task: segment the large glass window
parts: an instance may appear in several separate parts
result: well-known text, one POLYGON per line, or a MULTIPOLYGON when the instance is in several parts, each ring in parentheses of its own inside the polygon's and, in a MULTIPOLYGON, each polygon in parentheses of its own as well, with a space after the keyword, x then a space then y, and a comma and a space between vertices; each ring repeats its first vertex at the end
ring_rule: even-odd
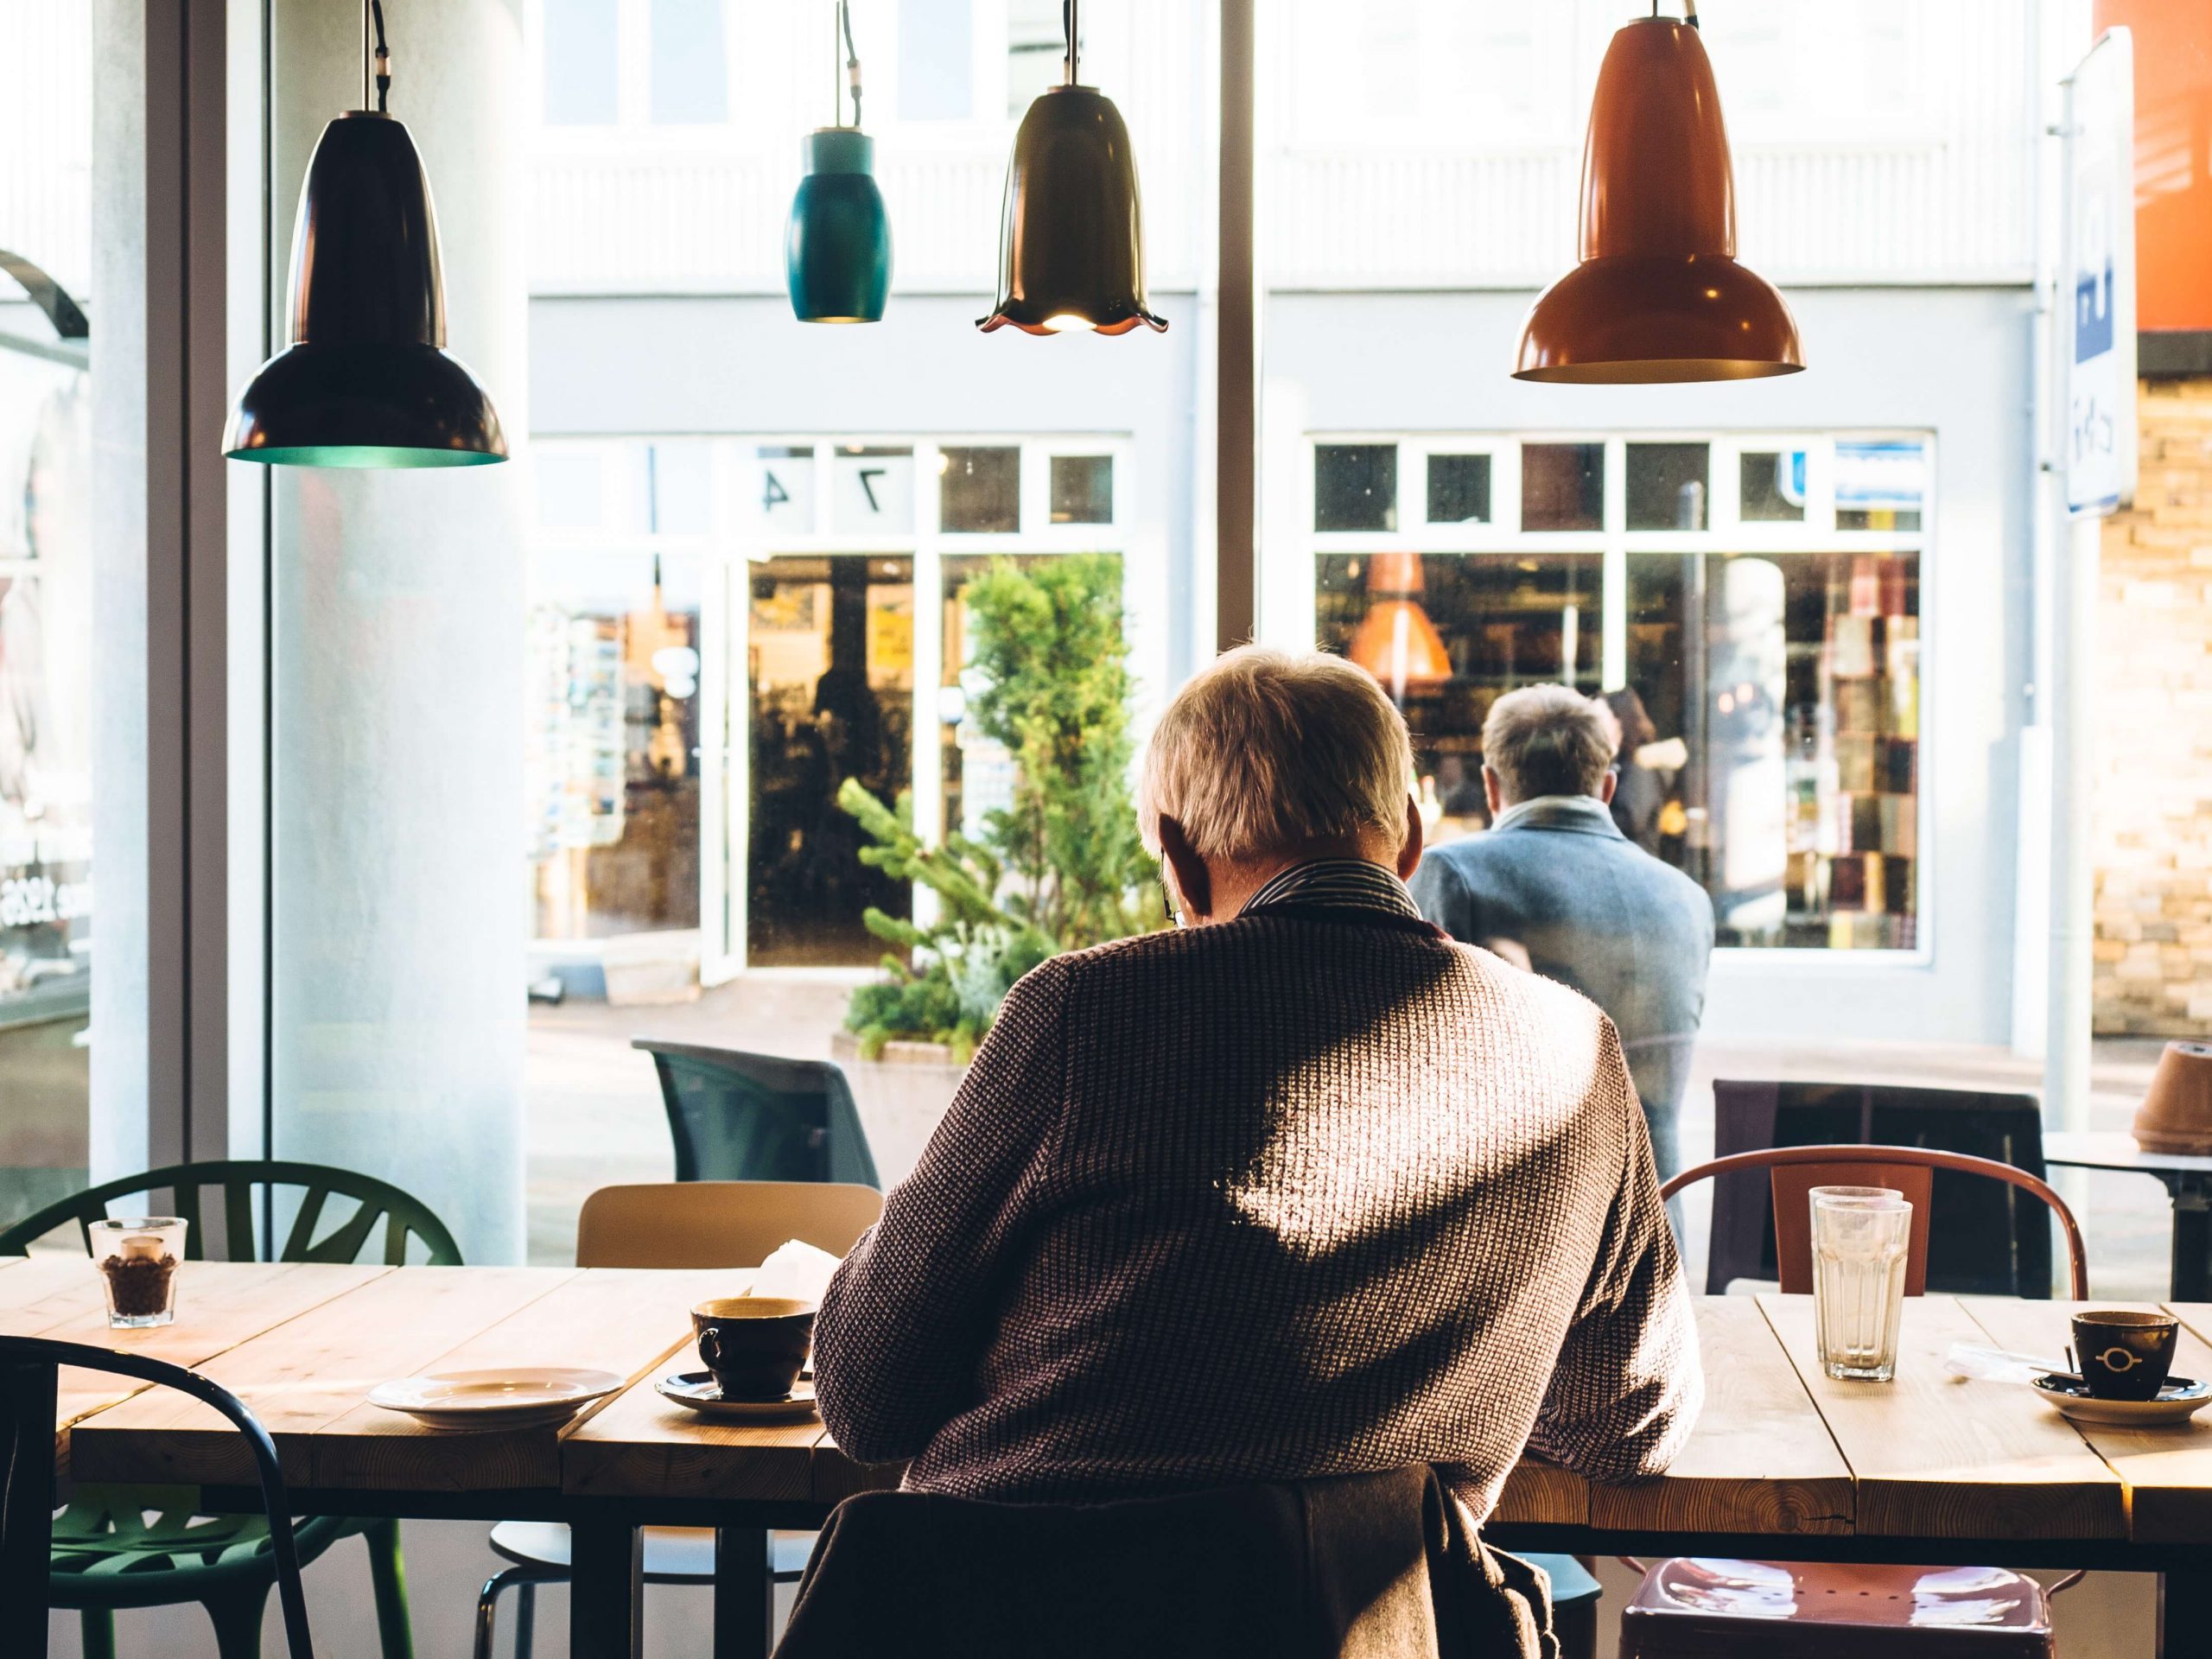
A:
POLYGON ((651 14, 651 117, 655 124, 705 124, 722 122, 728 114, 728 86, 722 0, 652 0, 651 14))
POLYGON ((617 121, 619 108, 618 48, 619 0, 543 0, 543 60, 544 119, 551 125, 609 125, 617 121))

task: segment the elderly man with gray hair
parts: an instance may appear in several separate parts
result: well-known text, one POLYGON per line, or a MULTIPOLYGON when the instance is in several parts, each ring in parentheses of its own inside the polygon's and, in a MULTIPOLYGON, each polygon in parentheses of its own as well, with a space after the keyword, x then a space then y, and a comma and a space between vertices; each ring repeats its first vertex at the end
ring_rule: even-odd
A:
POLYGON ((1643 1107, 1662 1179, 1680 1170, 1677 1122, 1703 1007, 1715 925, 1711 899, 1694 880, 1629 842, 1611 814, 1619 727, 1605 704, 1560 684, 1542 684, 1511 690, 1494 702, 1484 726, 1484 783, 1492 818, 1490 830, 1430 850, 1411 883, 1423 915, 1456 938, 1487 945, 1583 994, 1607 1014, 1618 1032, 1643 1107))
POLYGON ((1339 658, 1244 647, 1196 675, 1163 714, 1142 767, 1140 822, 1164 869, 1179 928, 1051 959, 1016 985, 920 1163, 836 1275, 816 1328, 817 1395, 838 1445, 863 1461, 909 1460, 910 1487, 993 1498, 1081 1502, 1434 1463, 1472 1520, 1485 1516, 1525 1446, 1599 1480, 1654 1475, 1684 1442, 1702 1393, 1688 1300, 1630 1078, 1611 1023, 1578 994, 1448 939, 1421 918, 1406 887, 1422 841, 1405 722, 1371 677, 1339 658))

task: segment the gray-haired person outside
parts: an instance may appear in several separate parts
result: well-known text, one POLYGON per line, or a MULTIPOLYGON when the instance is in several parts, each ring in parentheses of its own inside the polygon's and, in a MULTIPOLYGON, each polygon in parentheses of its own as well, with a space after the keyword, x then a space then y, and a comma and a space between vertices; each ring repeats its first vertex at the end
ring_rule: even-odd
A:
POLYGON ((1543 976, 1574 988, 1605 1012, 1616 1027, 1641 1101, 1662 1179, 1681 1169, 1678 1120, 1703 1010, 1715 921, 1710 897, 1695 881, 1624 837, 1611 812, 1618 728, 1602 703, 1561 685, 1546 683, 1510 691, 1495 702, 1484 725, 1484 782, 1492 819, 1490 830, 1428 850, 1409 885, 1424 916, 1457 939, 1497 948, 1543 976))
POLYGON ((817 1398, 839 1446, 862 1461, 909 1460, 909 1487, 1009 1500, 1088 1501, 1433 1463, 1472 1522, 1486 1515, 1525 1446, 1597 1480, 1658 1472, 1688 1435, 1702 1392, 1690 1302, 1617 1037, 1597 1007, 1572 991, 1449 940, 1421 917, 1403 883, 1421 847, 1406 724, 1372 677, 1338 657, 1244 647, 1204 669, 1172 700, 1149 743, 1140 789, 1140 824, 1164 866, 1179 927, 1052 958, 1015 985, 927 1151, 830 1284, 815 1333, 817 1398))

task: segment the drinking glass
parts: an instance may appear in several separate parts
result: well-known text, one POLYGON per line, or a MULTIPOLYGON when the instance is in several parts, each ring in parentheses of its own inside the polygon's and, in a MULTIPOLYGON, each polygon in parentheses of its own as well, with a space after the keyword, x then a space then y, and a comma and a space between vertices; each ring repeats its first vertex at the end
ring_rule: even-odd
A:
POLYGON ((1880 1187, 1814 1187, 1809 1193, 1817 1347, 1823 1369, 1831 1378, 1887 1382, 1894 1378, 1912 1215, 1910 1204, 1897 1191, 1880 1187))
POLYGON ((177 1269, 184 1256, 188 1224, 184 1218, 156 1217, 110 1219, 91 1222, 88 1230, 92 1256, 105 1287, 109 1326, 118 1329, 166 1325, 174 1320, 177 1269))

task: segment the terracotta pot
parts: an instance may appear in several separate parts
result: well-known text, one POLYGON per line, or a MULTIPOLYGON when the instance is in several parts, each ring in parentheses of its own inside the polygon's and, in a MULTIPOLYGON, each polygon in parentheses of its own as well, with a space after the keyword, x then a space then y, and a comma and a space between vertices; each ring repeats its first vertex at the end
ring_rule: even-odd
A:
POLYGON ((2174 1040, 2167 1044, 2134 1122, 2133 1136, 2144 1152, 2212 1156, 2212 1044, 2174 1040))

